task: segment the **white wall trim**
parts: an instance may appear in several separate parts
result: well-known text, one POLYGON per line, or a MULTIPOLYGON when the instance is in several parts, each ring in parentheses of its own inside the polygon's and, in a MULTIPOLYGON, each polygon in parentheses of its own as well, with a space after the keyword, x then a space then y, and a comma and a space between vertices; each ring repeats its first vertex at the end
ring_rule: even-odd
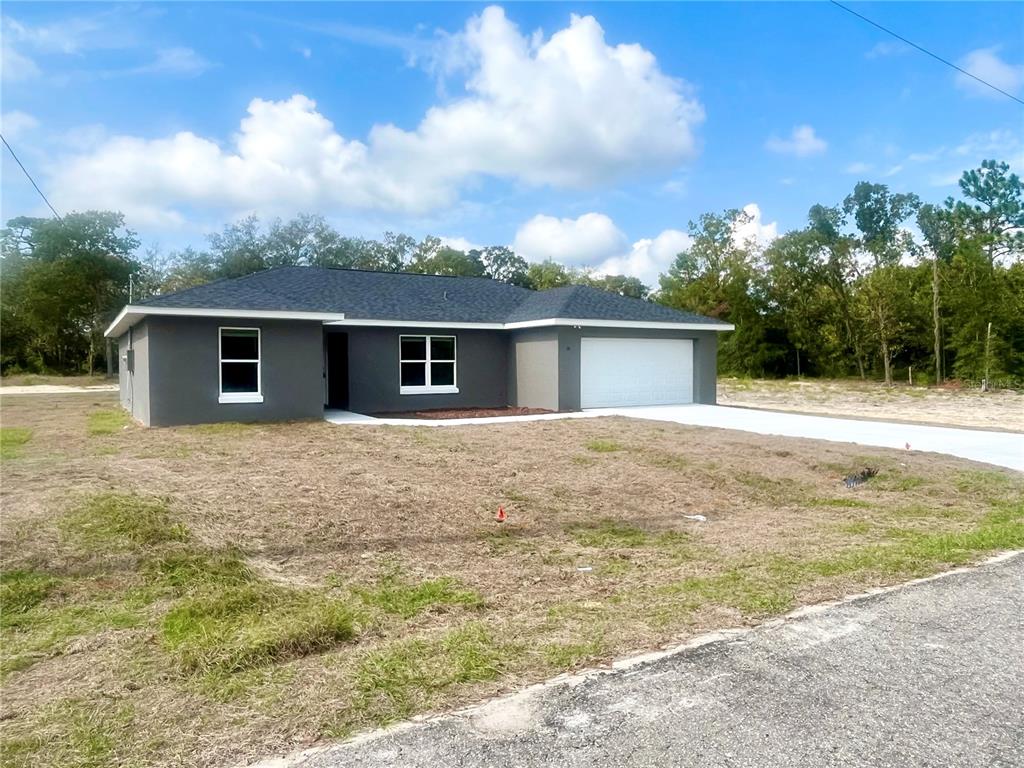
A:
POLYGON ((504 330, 507 326, 502 323, 462 322, 416 321, 359 319, 354 318, 330 321, 325 321, 324 325, 335 326, 358 326, 381 327, 416 328, 445 329, 459 329, 504 330))
POLYGON ((118 337, 146 315, 212 317, 230 317, 244 319, 318 320, 328 326, 353 326, 442 329, 514 330, 556 326, 647 329, 652 330, 697 330, 722 332, 735 330, 735 326, 727 323, 707 323, 640 321, 563 318, 559 317, 508 323, 420 321, 386 320, 354 318, 348 320, 343 313, 222 309, 156 307, 141 305, 130 305, 125 307, 105 332, 106 337, 118 337))
POLYGON ((734 325, 723 323, 702 323, 616 320, 586 319, 558 318, 545 319, 508 323, 502 327, 506 330, 510 330, 552 326, 568 326, 614 328, 657 329, 728 331, 734 330, 734 325))
POLYGON ((339 312, 332 313, 299 311, 253 310, 210 308, 190 308, 162 307, 142 305, 126 305, 104 333, 105 337, 116 337, 125 332, 127 328, 146 316, 184 316, 222 318, 304 320, 327 322, 343 320, 345 315, 339 312))

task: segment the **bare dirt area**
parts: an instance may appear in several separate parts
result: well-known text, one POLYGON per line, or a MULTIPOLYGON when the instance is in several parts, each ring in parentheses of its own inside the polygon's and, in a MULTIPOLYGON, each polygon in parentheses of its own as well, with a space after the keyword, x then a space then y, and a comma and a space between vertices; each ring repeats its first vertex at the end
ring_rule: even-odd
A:
POLYGON ((516 407, 509 406, 504 408, 470 408, 448 409, 433 409, 418 411, 410 411, 372 414, 379 417, 419 419, 436 419, 477 418, 533 415, 555 413, 551 410, 540 408, 516 407))
POLYGON ((950 385, 938 387, 912 387, 903 383, 887 389, 882 383, 856 380, 803 379, 764 380, 718 378, 718 402, 723 405, 737 406, 804 413, 1009 431, 1024 432, 1024 392, 1005 390, 987 392, 950 385))
POLYGON ((419 713, 455 706, 563 672, 719 628, 756 623, 806 604, 942 570, 1024 544, 1024 477, 952 458, 616 418, 601 418, 445 428, 340 426, 319 422, 147 429, 130 424, 118 412, 115 395, 4 397, 0 545, 3 597, 0 733, 6 766, 228 765, 293 750, 419 713), (879 472, 857 488, 845 488, 843 478, 869 466, 879 472), (494 521, 499 504, 509 513, 507 523, 494 521))

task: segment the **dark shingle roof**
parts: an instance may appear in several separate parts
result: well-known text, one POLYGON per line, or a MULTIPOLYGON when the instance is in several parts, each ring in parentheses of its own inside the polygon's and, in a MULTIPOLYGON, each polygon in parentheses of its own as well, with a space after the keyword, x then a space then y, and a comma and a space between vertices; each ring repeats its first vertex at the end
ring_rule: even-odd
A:
POLYGON ((483 278, 453 277, 312 267, 281 267, 234 279, 226 279, 146 300, 141 306, 163 307, 293 311, 343 313, 347 319, 394 320, 404 321, 506 323, 557 318, 700 323, 720 325, 720 321, 584 286, 571 286, 538 292, 483 278))
POLYGON ((673 309, 656 303, 625 297, 588 286, 574 285, 538 292, 532 292, 521 305, 508 316, 506 322, 517 322, 550 318, 587 319, 596 319, 617 321, 675 322, 719 324, 717 320, 700 315, 673 309))

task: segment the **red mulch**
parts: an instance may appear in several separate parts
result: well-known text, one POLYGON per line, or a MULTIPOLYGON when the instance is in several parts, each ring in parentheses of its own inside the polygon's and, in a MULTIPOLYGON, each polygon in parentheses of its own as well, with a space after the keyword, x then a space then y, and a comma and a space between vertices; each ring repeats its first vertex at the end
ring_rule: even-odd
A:
POLYGON ((409 412, 376 413, 371 415, 379 417, 421 419, 481 418, 487 417, 528 415, 554 413, 555 411, 539 408, 515 407, 507 407, 503 408, 468 408, 446 409, 432 409, 409 412))

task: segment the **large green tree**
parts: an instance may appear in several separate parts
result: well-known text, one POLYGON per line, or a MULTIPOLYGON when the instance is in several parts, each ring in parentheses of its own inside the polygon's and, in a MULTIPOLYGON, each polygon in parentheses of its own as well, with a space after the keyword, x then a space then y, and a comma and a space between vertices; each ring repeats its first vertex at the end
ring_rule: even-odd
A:
POLYGON ((0 302, 2 306, 3 364, 6 369, 15 367, 38 370, 76 370, 80 365, 92 373, 103 348, 102 332, 113 316, 127 300, 131 277, 143 270, 134 255, 140 243, 135 233, 125 227, 123 215, 113 212, 91 211, 66 215, 62 220, 21 217, 11 220, 2 232, 3 274, 0 302))

